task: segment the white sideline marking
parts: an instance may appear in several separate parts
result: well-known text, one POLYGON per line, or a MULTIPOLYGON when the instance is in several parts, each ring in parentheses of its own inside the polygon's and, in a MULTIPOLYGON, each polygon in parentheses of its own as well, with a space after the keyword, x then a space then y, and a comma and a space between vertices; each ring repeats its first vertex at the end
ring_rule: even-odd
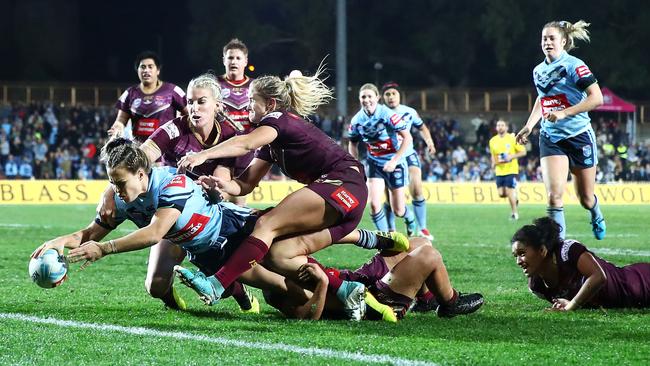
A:
POLYGON ((52 318, 43 318, 14 313, 0 313, 0 319, 6 319, 72 328, 90 329, 102 331, 110 331, 142 336, 166 337, 178 340, 191 340, 218 344, 224 346, 232 346, 251 349, 273 351, 281 351, 305 355, 370 363, 378 363, 398 365, 409 365, 438 366, 434 363, 423 361, 405 359, 386 355, 354 353, 323 348, 308 348, 279 343, 270 343, 242 341, 219 337, 212 337, 195 334, 179 332, 169 332, 139 327, 130 327, 108 324, 100 324, 56 319, 52 318))
MULTIPOLYGON (((77 230, 82 227, 76 226, 64 226, 56 225, 58 226, 46 225, 23 224, 11 223, 0 223, 0 228, 4 227, 9 228, 26 228, 49 229, 55 228, 60 229, 66 229, 77 230)), ((136 229, 118 228, 111 232, 120 232, 131 233, 136 229)))

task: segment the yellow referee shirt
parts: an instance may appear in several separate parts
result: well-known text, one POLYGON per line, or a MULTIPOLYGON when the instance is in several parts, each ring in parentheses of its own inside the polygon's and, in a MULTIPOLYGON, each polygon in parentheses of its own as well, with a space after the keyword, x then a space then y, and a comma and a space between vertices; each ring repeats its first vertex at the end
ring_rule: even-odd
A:
POLYGON ((516 143, 515 135, 512 133, 507 133, 502 137, 497 134, 489 140, 489 146, 490 152, 494 157, 496 162, 495 171, 496 176, 502 176, 519 173, 518 159, 514 159, 506 163, 500 163, 505 155, 511 156, 517 153, 525 151, 525 147, 516 143))

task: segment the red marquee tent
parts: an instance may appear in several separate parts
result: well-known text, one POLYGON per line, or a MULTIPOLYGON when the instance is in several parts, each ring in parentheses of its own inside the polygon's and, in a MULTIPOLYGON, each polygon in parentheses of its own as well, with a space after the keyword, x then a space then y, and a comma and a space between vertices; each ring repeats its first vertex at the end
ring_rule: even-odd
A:
POLYGON ((610 112, 626 112, 635 113, 636 107, 634 104, 627 102, 613 93, 610 89, 604 87, 601 89, 603 96, 604 104, 595 109, 595 111, 610 112))
POLYGON ((613 93, 610 89, 603 87, 601 91, 603 95, 603 104, 594 110, 598 112, 621 112, 630 113, 627 118, 626 129, 632 143, 636 142, 637 133, 636 126, 636 107, 635 105, 624 100, 613 93))

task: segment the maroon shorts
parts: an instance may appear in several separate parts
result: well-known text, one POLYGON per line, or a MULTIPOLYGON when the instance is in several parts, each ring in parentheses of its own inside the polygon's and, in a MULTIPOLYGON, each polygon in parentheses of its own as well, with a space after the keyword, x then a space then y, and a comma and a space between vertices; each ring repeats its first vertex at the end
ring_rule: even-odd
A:
POLYGON ((252 151, 244 155, 236 158, 235 161, 234 169, 233 170, 233 174, 235 178, 242 174, 246 169, 255 156, 255 151, 252 151))
POLYGON ((333 244, 337 242, 356 228, 362 219, 368 196, 368 192, 363 171, 359 172, 350 167, 345 167, 331 172, 306 186, 326 200, 326 202, 333 207, 341 214, 341 218, 337 224, 328 228, 332 239, 333 244))
POLYGON ((389 269, 384 259, 380 254, 376 254, 366 263, 355 271, 343 270, 340 271, 339 277, 344 280, 353 281, 362 283, 368 287, 374 286, 376 282, 382 279, 389 271, 389 269))
POLYGON ((389 286, 380 280, 376 281, 374 286, 369 287, 369 290, 379 302, 392 307, 399 319, 403 318, 410 307, 413 299, 401 294, 399 294, 391 290, 389 286))

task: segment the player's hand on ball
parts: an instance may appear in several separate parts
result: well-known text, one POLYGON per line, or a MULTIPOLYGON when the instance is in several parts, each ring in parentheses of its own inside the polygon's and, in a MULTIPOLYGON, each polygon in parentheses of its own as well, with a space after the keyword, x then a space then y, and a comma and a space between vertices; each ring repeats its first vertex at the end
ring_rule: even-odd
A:
POLYGON ((53 240, 44 243, 33 251, 31 255, 31 258, 36 258, 49 249, 53 249, 57 251, 59 255, 63 255, 63 251, 64 247, 63 243, 58 243, 53 240))
POLYGON ((527 143, 528 141, 527 137, 529 136, 531 132, 529 128, 527 127, 525 127, 517 133, 516 138, 516 142, 521 145, 523 145, 527 143))
POLYGON ((100 243, 93 241, 88 241, 83 244, 78 248, 70 250, 67 256, 68 261, 71 263, 81 262, 79 261, 85 260, 80 269, 84 269, 93 262, 101 259, 104 255, 104 251, 103 251, 100 243))

